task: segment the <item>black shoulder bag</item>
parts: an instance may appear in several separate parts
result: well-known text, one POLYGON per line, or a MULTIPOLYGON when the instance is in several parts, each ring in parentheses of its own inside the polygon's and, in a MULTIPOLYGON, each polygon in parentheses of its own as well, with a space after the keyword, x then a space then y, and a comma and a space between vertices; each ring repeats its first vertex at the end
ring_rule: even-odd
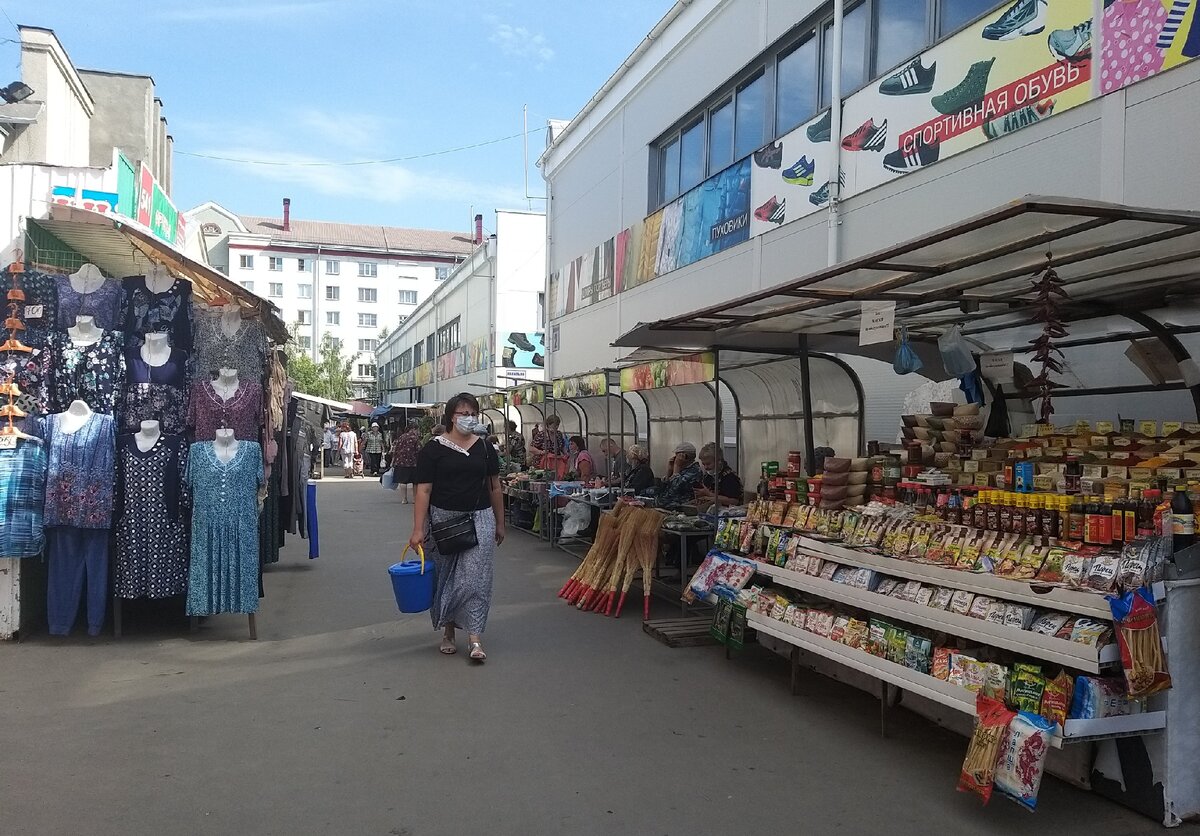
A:
MULTIPOLYGON (((478 538, 472 513, 463 513, 439 523, 431 524, 430 531, 440 554, 447 556, 456 555, 474 548, 478 545, 478 538)), ((484 462, 484 476, 481 488, 486 488, 488 482, 487 465, 487 453, 485 449, 484 462)))

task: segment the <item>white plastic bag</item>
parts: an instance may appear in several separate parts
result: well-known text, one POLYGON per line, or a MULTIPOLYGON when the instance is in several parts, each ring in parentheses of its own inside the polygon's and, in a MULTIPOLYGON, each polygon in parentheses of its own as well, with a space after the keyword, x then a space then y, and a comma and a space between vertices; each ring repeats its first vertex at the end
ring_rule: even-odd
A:
POLYGON ((955 325, 937 339, 944 367, 947 374, 953 377, 962 377, 975 371, 976 365, 969 347, 963 337, 959 326, 955 325))
POLYGON ((571 501, 562 511, 563 523, 561 537, 575 537, 588 528, 591 521, 591 511, 590 506, 580 502, 571 501))
POLYGON ((394 468, 388 468, 383 474, 381 478, 381 483, 383 488, 389 490, 395 490, 398 486, 394 468))

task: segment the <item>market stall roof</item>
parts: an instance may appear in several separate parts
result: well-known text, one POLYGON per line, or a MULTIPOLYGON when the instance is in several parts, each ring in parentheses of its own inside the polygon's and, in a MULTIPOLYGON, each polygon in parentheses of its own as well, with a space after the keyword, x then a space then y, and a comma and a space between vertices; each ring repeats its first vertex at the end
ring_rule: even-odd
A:
POLYGON ((394 411, 402 412, 406 410, 415 410, 430 409, 435 405, 431 403, 390 403, 377 406, 370 412, 370 419, 373 420, 390 415, 394 411))
POLYGON ((299 399, 326 406, 338 411, 347 412, 350 410, 350 404, 299 392, 293 392, 292 396, 299 399))
POLYGON ((801 335, 807 335, 809 350, 864 355, 890 360, 895 348, 890 341, 860 348, 857 344, 862 301, 895 301, 897 326, 906 325, 913 340, 931 342, 950 324, 959 323, 985 341, 994 331, 1028 323, 1036 304, 1030 280, 1046 267, 1048 254, 1069 295, 1060 312, 1066 321, 1170 306, 1200 288, 1200 212, 1151 209, 1058 197, 1027 196, 983 214, 889 248, 818 271, 771 288, 676 317, 639 325, 616 340, 614 346, 683 350, 730 349, 791 352, 798 349, 801 335))
POLYGON ((161 263, 173 272, 191 281, 194 291, 199 298, 207 302, 220 297, 233 300, 241 307, 260 317, 272 342, 283 344, 289 339, 289 332, 275 305, 255 295, 214 269, 187 256, 123 218, 59 204, 52 204, 48 219, 30 219, 28 223, 35 225, 96 265, 109 275, 120 276, 147 272, 154 263, 161 263))

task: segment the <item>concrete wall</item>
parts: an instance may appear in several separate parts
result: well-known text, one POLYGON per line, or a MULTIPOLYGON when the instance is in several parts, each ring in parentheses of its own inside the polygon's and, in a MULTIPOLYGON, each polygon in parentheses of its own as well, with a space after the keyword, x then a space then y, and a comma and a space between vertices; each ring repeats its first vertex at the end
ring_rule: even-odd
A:
MULTIPOLYGON (((44 102, 46 106, 37 122, 21 129, 5 149, 0 161, 6 163, 33 163, 77 167, 88 166, 91 162, 89 123, 95 109, 95 103, 56 36, 49 30, 21 26, 21 79, 34 90, 30 102, 44 102)), ((105 162, 111 162, 111 150, 105 162)))
POLYGON ((154 109, 154 82, 150 77, 95 70, 80 70, 79 73, 96 103, 91 129, 91 165, 106 165, 111 162, 112 148, 117 147, 136 167, 143 161, 162 185, 163 181, 153 147, 158 125, 152 120, 154 109))

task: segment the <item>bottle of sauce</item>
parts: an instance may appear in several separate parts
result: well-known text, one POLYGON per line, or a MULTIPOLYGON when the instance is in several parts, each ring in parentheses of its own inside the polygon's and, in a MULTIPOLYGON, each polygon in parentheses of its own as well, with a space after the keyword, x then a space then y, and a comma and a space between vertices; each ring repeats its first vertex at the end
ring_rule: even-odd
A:
POLYGON ((1011 532, 1022 535, 1026 534, 1026 512, 1027 508, 1026 497, 1022 494, 1016 494, 1013 498, 1013 502, 1011 514, 1012 522, 1011 532))
POLYGON ((1081 480, 1082 476, 1082 466, 1077 456, 1068 456, 1064 468, 1064 486, 1065 492, 1069 495, 1076 495, 1080 493, 1081 480))
POLYGON ((1086 516, 1086 507, 1082 497, 1076 494, 1074 500, 1070 502, 1065 535, 1067 539, 1075 541, 1084 540, 1086 516))
POLYGON ((761 476, 757 492, 759 500, 767 500, 769 493, 769 489, 768 466, 766 462, 761 463, 761 476))
POLYGON ((1170 507, 1173 547, 1176 553, 1192 545, 1195 541, 1195 516, 1192 504, 1187 492, 1186 485, 1180 485, 1175 488, 1170 507))
POLYGON ((1042 524, 1042 497, 1037 495, 1028 495, 1026 499, 1025 524, 1025 533, 1034 536, 1044 536, 1045 533, 1042 524))
POLYGON ((1152 489, 1147 489, 1142 493, 1137 510, 1137 534, 1139 538, 1154 536, 1158 530, 1155 524, 1155 510, 1157 505, 1156 492, 1152 489))
POLYGON ((1006 490, 1002 495, 999 516, 999 530, 1005 533, 1012 533, 1013 529, 1013 505, 1012 494, 1006 490))
POLYGON ((1111 525, 1110 530, 1111 534, 1110 539, 1112 543, 1120 543, 1124 541, 1124 528, 1125 502, 1117 498, 1111 505, 1111 525))
POLYGON ((975 528, 982 529, 986 529, 987 525, 987 508, 989 500, 990 492, 982 489, 978 494, 975 501, 972 506, 972 524, 975 528))
POLYGON ((1096 542, 1101 545, 1113 545, 1113 514, 1112 505, 1103 501, 1103 497, 1097 496, 1096 542))
POLYGON ((1084 506, 1084 519, 1083 540, 1085 544, 1098 544, 1098 528, 1097 524, 1098 506, 1093 497, 1087 497, 1084 506))
POLYGON ((987 530, 997 532, 1002 531, 1000 516, 1001 507, 999 491, 989 491, 989 498, 986 515, 987 517, 987 530))
POLYGON ((1047 498, 1046 536, 1058 539, 1062 536, 1063 525, 1069 510, 1069 499, 1064 496, 1055 495, 1047 498))
POLYGON ((1137 518, 1139 503, 1137 498, 1132 496, 1124 503, 1123 518, 1123 538, 1125 542, 1133 542, 1138 536, 1137 518))

